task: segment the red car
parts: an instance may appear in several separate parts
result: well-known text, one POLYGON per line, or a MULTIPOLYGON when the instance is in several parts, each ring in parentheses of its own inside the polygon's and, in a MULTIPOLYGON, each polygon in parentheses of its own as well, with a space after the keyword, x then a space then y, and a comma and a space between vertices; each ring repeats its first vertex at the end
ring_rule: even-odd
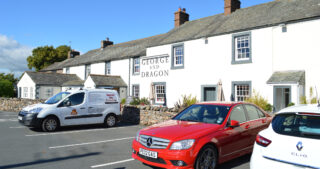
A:
POLYGON ((200 103, 191 106, 185 109, 171 120, 145 128, 139 131, 132 145, 133 150, 132 157, 148 165, 170 169, 214 169, 216 165, 251 152, 255 141, 256 135, 260 130, 267 128, 271 120, 271 116, 266 113, 255 105, 247 103, 200 103))

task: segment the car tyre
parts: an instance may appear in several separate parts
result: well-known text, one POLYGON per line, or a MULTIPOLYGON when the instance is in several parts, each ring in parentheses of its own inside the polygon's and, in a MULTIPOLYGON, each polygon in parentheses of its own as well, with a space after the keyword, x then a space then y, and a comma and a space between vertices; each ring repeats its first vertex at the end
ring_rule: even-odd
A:
POLYGON ((218 159, 217 158, 217 151, 215 147, 211 145, 207 145, 202 148, 197 157, 195 165, 195 169, 214 169, 216 168, 218 159))
POLYGON ((115 115, 111 114, 107 115, 107 116, 104 121, 104 126, 107 127, 115 127, 117 122, 117 119, 115 115))
POLYGON ((52 132, 57 130, 59 126, 59 122, 57 118, 53 117, 48 117, 46 118, 42 121, 42 125, 41 126, 43 131, 52 132))

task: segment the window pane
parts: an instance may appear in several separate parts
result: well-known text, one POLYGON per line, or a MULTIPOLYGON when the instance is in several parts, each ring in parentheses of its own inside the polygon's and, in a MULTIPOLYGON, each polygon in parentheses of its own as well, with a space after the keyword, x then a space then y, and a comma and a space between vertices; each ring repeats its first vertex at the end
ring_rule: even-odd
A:
POLYGON ((76 94, 75 94, 69 97, 67 100, 71 101, 71 104, 72 106, 81 104, 83 102, 84 98, 84 93, 78 93, 76 94))
POLYGON ((239 106, 234 107, 231 113, 230 120, 234 120, 239 121, 239 123, 245 122, 246 120, 246 118, 244 110, 242 106, 241 105, 239 106))
POLYGON ((249 120, 253 120, 258 119, 260 118, 258 114, 257 110, 254 106, 250 105, 245 105, 248 115, 249 120))

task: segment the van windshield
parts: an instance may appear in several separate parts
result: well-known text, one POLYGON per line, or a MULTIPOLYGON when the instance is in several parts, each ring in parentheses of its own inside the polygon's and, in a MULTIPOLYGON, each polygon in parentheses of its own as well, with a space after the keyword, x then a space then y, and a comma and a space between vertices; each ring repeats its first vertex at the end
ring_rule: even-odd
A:
POLYGON ((44 102, 44 104, 53 104, 57 103, 63 99, 68 95, 71 93, 68 92, 61 92, 53 96, 44 102))

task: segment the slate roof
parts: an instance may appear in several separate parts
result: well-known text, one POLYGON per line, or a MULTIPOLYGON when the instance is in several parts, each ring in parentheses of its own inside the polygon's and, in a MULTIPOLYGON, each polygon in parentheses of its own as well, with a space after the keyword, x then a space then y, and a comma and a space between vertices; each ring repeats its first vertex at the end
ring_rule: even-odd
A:
POLYGON ((101 62, 106 61, 123 59, 138 56, 145 56, 147 47, 157 46, 162 45, 180 42, 207 37, 244 31, 259 28, 274 26, 281 24, 296 22, 300 20, 319 18, 320 14, 320 0, 275 0, 270 2, 246 8, 242 8, 229 15, 219 14, 191 21, 185 23, 179 27, 173 29, 167 33, 142 39, 127 42, 113 45, 107 47, 102 50, 100 48, 92 50, 84 54, 65 62, 59 66, 66 67, 101 62))
POLYGON ((302 85, 305 84, 305 71, 300 71, 296 70, 298 71, 280 71, 274 72, 267 82, 267 84, 287 84, 298 83, 302 85))
POLYGON ((122 87, 127 87, 127 85, 120 76, 101 75, 98 75, 90 74, 90 76, 96 85, 97 87, 101 86, 105 86, 122 87))
POLYGON ((80 80, 81 80, 77 75, 73 74, 68 74, 52 73, 34 72, 27 71, 24 73, 26 73, 30 76, 33 81, 34 82, 38 85, 49 85, 58 86, 62 86, 62 84, 69 81, 80 80))
POLYGON ((70 80, 72 81, 68 81, 62 84, 62 86, 83 86, 85 81, 81 80, 70 80))

